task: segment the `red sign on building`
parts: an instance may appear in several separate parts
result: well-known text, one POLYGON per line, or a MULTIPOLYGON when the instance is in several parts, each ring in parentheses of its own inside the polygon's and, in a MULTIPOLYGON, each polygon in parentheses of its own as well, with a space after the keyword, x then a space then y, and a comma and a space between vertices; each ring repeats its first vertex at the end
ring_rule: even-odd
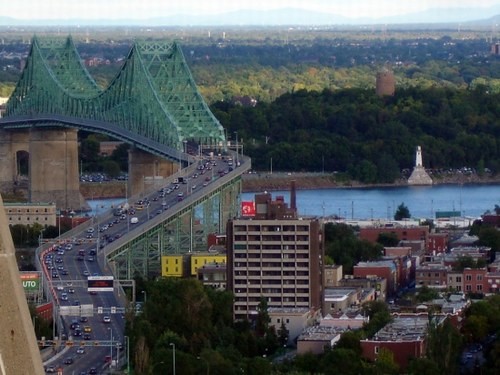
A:
POLYGON ((251 216, 255 216, 256 211, 255 206, 255 202, 251 201, 243 201, 241 204, 241 208, 242 216, 246 216, 247 217, 251 216))

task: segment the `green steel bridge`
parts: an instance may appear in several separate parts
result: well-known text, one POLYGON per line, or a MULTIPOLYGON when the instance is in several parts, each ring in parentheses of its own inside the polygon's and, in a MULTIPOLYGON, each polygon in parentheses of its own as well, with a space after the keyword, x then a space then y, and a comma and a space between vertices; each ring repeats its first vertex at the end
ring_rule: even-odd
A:
MULTIPOLYGON (((183 162, 183 166, 187 166, 179 175, 189 175, 196 166, 194 157, 185 153, 184 144, 188 142, 209 149, 227 149, 224 129, 208 108, 196 86, 178 43, 150 42, 137 42, 133 44, 121 68, 107 88, 100 88, 84 66, 71 37, 49 39, 34 37, 26 63, 20 79, 8 102, 4 118, 0 119, 0 129, 56 127, 68 127, 106 134, 166 159, 183 162)), ((106 259, 116 277, 122 279, 130 279, 137 275, 147 277, 159 275, 161 255, 183 253, 206 250, 207 234, 225 232, 225 221, 237 215, 239 195, 241 191, 241 174, 250 169, 250 159, 240 155, 241 165, 214 183, 201 189, 145 224, 139 226, 105 248, 106 259)), ((89 224, 84 224, 62 236, 69 238, 84 230, 89 224)), ((102 213, 102 220, 111 213, 102 213)))

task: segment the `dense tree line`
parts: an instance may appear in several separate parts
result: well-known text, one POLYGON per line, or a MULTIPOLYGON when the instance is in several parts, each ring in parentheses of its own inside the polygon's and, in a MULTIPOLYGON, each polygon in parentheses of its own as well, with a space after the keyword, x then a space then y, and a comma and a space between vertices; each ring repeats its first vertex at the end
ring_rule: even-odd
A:
MULTIPOLYGON (((390 351, 382 351, 374 363, 362 359, 360 340, 370 337, 391 321, 389 309, 383 301, 372 301, 363 305, 363 313, 370 317, 369 323, 359 330, 345 332, 335 346, 326 350, 322 355, 307 354, 297 355, 293 359, 273 361, 286 352, 281 344, 286 337, 286 332, 278 332, 270 327, 265 300, 261 301, 255 322, 232 322, 232 293, 205 288, 196 280, 168 278, 151 281, 138 280, 138 290, 145 289, 148 296, 141 313, 127 316, 127 334, 130 338, 134 374, 171 374, 174 345, 175 349, 177 374, 186 374, 212 373, 221 374, 282 374, 286 373, 305 374, 397 374, 401 372, 390 351)), ((468 309, 460 331, 448 320, 438 325, 431 312, 429 319, 429 334, 426 354, 421 358, 412 359, 405 373, 434 375, 459 373, 462 350, 470 345, 482 343, 486 361, 479 370, 486 374, 493 374, 498 367, 499 339, 493 334, 499 330, 499 296, 493 296, 483 301, 472 304, 468 309)), ((435 291, 429 290, 430 294, 422 290, 418 301, 436 298, 435 291)))
POLYGON ((500 94, 493 94, 482 86, 469 90, 436 87, 425 89, 417 88, 399 89, 394 97, 377 97, 372 89, 347 89, 336 91, 324 90, 320 92, 303 90, 283 95, 271 103, 260 103, 255 107, 244 107, 224 102, 215 103, 212 108, 216 116, 227 129, 230 136, 237 131, 239 138, 244 140, 245 153, 252 157, 252 164, 256 170, 269 170, 271 158, 275 170, 294 171, 336 171, 348 173, 350 177, 366 183, 383 182, 392 182, 400 176, 401 170, 414 167, 415 148, 419 144, 423 149, 425 166, 433 169, 471 167, 482 173, 487 168, 494 171, 500 170, 500 108, 498 104, 500 94))

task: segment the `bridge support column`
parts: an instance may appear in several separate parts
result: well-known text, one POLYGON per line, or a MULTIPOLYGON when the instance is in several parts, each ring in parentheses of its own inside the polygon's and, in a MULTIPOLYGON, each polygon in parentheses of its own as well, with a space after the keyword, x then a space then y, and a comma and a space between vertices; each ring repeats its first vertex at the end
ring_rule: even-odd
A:
POLYGON ((29 167, 30 175, 30 202, 55 202, 57 207, 65 209, 78 210, 86 208, 86 204, 79 190, 78 157, 77 129, 57 129, 32 129, 30 133, 30 163, 29 167))
POLYGON ((128 187, 129 195, 133 196, 142 192, 153 190, 164 185, 164 179, 173 174, 179 169, 179 164, 168 160, 166 160, 136 148, 129 149, 128 187))
POLYGON ((39 349, 36 343, 36 339, 25 294, 21 284, 20 276, 15 256, 15 250, 9 228, 9 224, 4 209, 3 201, 0 196, 0 313, 2 320, 0 327, 0 374, 24 374, 43 375, 44 371, 39 349))
POLYGON ((23 187, 27 193, 27 182, 28 177, 27 173, 23 176, 20 166, 18 151, 25 151, 27 155, 29 151, 29 131, 25 130, 10 130, 8 131, 0 130, 0 192, 11 193, 23 187))

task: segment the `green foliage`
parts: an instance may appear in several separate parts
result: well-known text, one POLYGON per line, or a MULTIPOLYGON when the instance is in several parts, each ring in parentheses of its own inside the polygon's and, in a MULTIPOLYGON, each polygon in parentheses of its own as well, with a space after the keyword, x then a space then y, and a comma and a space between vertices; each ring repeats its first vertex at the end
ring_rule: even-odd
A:
MULTIPOLYGON (((320 367, 321 373, 329 375, 343 374, 348 375, 355 375, 363 373, 363 361, 357 351, 341 347, 326 351, 320 362, 320 367)), ((316 369, 311 363, 308 368, 304 366, 298 367, 304 371, 310 371, 307 373, 314 373, 309 369, 316 369)))
POLYGON ((106 173, 109 177, 114 178, 118 177, 119 176, 121 171, 118 163, 112 160, 104 160, 102 163, 102 168, 104 173, 106 173))
POLYGON ((439 293, 436 290, 424 285, 420 288, 419 289, 416 295, 416 301, 420 303, 428 301, 430 301, 439 297, 439 293))
POLYGON ((125 171, 129 170, 128 169, 128 152, 130 148, 130 145, 126 143, 121 143, 123 144, 118 145, 113 151, 110 157, 110 159, 118 163, 120 170, 125 171))
POLYGON ((481 160, 480 167, 499 170, 500 151, 497 146, 498 131, 500 124, 495 105, 500 94, 485 93, 477 90, 463 90, 434 87, 426 89, 409 87, 397 90, 394 97, 382 99, 376 96, 373 90, 357 89, 323 90, 319 92, 302 90, 284 94, 271 103, 259 103, 256 107, 250 108, 225 103, 214 103, 212 107, 221 122, 230 132, 237 131, 244 140, 246 153, 251 156, 254 169, 267 171, 272 157, 274 170, 309 171, 322 171, 324 165, 327 171, 348 172, 351 179, 356 179, 363 183, 392 183, 401 178, 401 170, 413 168, 415 145, 421 145, 425 150, 425 165, 432 168, 460 168, 464 166, 476 167, 481 160))
POLYGON ((424 358, 415 358, 410 360, 407 370, 408 375, 440 375, 442 374, 437 363, 427 358, 423 357, 424 358))
POLYGON ((361 261, 367 261, 380 259, 383 250, 381 244, 372 244, 366 241, 359 240, 350 225, 329 223, 325 225, 325 255, 333 259, 336 264, 342 264, 344 273, 351 274, 354 265, 361 261))
POLYGON ((427 349, 426 357, 439 367, 440 374, 457 374, 459 370, 458 365, 461 352, 462 342, 462 338, 459 331, 453 325, 448 318, 441 324, 437 324, 437 322, 431 315, 429 323, 427 349))
POLYGON ((367 337, 371 337, 377 332, 391 321, 390 313, 388 307, 386 303, 382 301, 370 301, 363 304, 362 308, 364 313, 369 316, 370 320, 363 328, 365 332, 367 337))
POLYGON ((462 272, 465 268, 474 268, 472 269, 482 268, 486 267, 486 261, 483 259, 478 258, 477 260, 469 256, 459 256, 456 263, 455 265, 454 263, 453 270, 462 272))
POLYGON ((53 238, 57 236, 57 228, 52 226, 44 227, 38 223, 33 223, 35 224, 29 225, 16 224, 9 227, 15 247, 34 247, 39 245, 39 240, 43 229, 44 231, 44 238, 53 238))
POLYGON ((394 220, 401 220, 410 218, 411 216, 410 212, 407 206, 404 205, 404 203, 401 203, 397 208, 397 209, 394 216, 394 220))
POLYGON ((388 375, 392 374, 395 375, 399 373, 399 366, 394 360, 394 355, 389 349, 381 348, 374 364, 373 374, 388 375))
POLYGON ((495 253, 500 251, 500 231, 492 227, 484 226, 479 230, 478 237, 479 235, 479 245, 491 247, 491 252, 495 253))
POLYGON ((385 247, 393 247, 399 244, 399 240, 398 236, 394 233, 380 233, 377 239, 377 243, 378 243, 385 247))

